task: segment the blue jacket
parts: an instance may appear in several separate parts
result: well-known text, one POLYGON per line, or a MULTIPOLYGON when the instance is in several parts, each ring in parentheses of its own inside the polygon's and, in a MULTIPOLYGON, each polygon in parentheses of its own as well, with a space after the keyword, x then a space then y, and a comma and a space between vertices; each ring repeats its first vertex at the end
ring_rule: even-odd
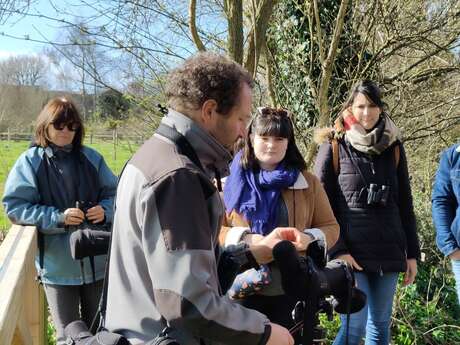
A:
POLYGON ((446 257, 460 248, 460 153, 460 144, 458 143, 447 149, 442 153, 438 171, 437 170, 432 196, 432 214, 433 220, 436 230, 436 239, 437 245, 440 250, 446 257))
MULTIPOLYGON (((18 159, 9 174, 5 186, 3 201, 5 210, 9 218, 13 223, 37 226, 44 240, 44 246, 43 269, 40 268, 39 255, 36 256, 35 263, 43 283, 65 285, 80 285, 92 281, 92 272, 88 257, 83 260, 83 276, 79 261, 73 260, 70 254, 69 239, 71 232, 68 227, 64 227, 64 210, 75 206, 76 201, 90 201, 100 205, 104 208, 107 225, 112 222, 113 214, 113 200, 116 190, 116 178, 106 164, 102 156, 94 150, 86 147, 75 153, 54 152, 53 148, 32 147, 22 154, 18 159)), ((95 280, 103 279, 106 256, 96 256, 95 261, 95 280)))

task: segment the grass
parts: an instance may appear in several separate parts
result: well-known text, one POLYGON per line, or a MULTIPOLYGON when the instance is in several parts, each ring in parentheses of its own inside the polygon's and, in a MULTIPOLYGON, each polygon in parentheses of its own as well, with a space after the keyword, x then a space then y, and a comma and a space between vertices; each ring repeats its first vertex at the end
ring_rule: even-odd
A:
MULTIPOLYGON (((101 141, 87 145, 95 149, 104 156, 104 158, 108 165, 117 176, 120 173, 126 161, 130 158, 137 148, 137 145, 133 145, 128 142, 120 141, 115 147, 113 142, 105 142, 101 141)), ((28 147, 31 142, 25 141, 4 141, 0 140, 0 197, 3 196, 4 186, 7 176, 17 159, 28 147)), ((0 244, 3 237, 11 225, 4 212, 2 203, 0 203, 0 244)), ((47 341, 49 345, 55 345, 55 333, 54 328, 51 322, 47 322, 47 341)))
MULTIPOLYGON (((86 145, 93 148, 103 155, 108 165, 116 175, 118 175, 125 163, 137 149, 137 146, 125 141, 120 141, 115 147, 113 142, 108 142, 100 141, 91 143, 86 145)), ((27 141, 11 141, 9 142, 0 140, 0 196, 3 196, 4 185, 9 172, 17 159, 28 147, 30 143, 27 141)), ((4 213, 3 206, 0 202, 0 231, 5 232, 8 230, 11 225, 4 213)))

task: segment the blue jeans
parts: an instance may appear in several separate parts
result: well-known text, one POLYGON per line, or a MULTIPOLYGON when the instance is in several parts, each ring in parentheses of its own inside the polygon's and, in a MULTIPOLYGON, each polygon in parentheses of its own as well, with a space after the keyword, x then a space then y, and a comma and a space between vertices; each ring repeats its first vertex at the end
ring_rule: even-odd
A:
MULTIPOLYGON (((349 338, 349 345, 359 345, 361 340, 365 334, 365 345, 388 345, 390 340, 390 325, 393 303, 398 277, 398 273, 386 273, 382 275, 378 273, 365 273, 355 272, 358 288, 362 290, 367 296, 367 302, 364 308, 360 311, 350 315, 349 338)), ((341 314, 341 327, 335 339, 333 345, 346 345, 346 339, 347 315, 341 314)))
POLYGON ((457 296, 460 304, 460 260, 451 260, 452 264, 452 268, 456 283, 457 296))

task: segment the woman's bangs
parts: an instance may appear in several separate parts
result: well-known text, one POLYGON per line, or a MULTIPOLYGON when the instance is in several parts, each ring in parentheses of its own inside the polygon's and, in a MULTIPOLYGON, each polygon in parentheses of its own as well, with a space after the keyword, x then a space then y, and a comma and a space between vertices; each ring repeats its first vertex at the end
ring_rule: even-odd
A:
POLYGON ((56 109, 54 113, 52 122, 59 123, 71 123, 75 122, 79 123, 80 122, 74 111, 70 105, 62 104, 55 108, 56 109))
POLYGON ((286 120, 279 118, 274 117, 268 118, 264 118, 260 117, 256 123, 255 130, 255 134, 262 136, 269 136, 286 138, 290 138, 291 134, 291 127, 289 124, 288 119, 286 120))

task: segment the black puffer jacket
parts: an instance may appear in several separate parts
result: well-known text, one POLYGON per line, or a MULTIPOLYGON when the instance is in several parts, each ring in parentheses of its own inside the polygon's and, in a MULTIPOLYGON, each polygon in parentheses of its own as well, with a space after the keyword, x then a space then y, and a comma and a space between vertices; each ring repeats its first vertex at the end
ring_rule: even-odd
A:
POLYGON ((398 141, 379 155, 368 155, 356 150, 345 140, 339 140, 339 172, 338 177, 334 171, 333 164, 332 144, 327 141, 321 145, 315 165, 315 172, 323 184, 340 227, 340 239, 330 251, 331 258, 348 253, 368 272, 402 272, 406 270, 406 258, 419 258, 420 252, 407 167, 406 155, 402 144, 398 141), (367 205, 368 187, 372 182, 379 187, 385 185, 390 186, 390 193, 386 205, 367 205), (396 164, 395 148, 398 144, 400 148, 399 163, 396 164))

